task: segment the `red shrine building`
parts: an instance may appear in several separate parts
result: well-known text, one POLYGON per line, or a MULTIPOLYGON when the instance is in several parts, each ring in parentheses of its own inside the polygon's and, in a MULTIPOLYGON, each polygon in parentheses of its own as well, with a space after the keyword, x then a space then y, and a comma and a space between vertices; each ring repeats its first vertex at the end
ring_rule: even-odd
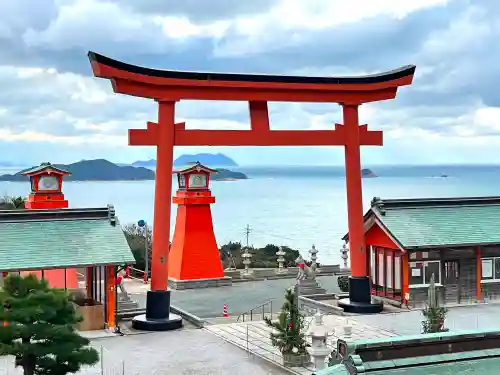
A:
MULTIPOLYGON (((500 224, 500 197, 463 197, 459 198, 386 199, 374 198, 371 203, 371 207, 364 217, 364 227, 367 263, 367 272, 370 276, 372 297, 390 303, 408 303, 416 306, 425 304, 427 297, 427 290, 433 274, 436 283, 439 297, 443 304, 467 304, 487 300, 500 298, 500 232, 498 228, 500 224)), ((343 239, 348 241, 348 234, 343 239)))
POLYGON ((183 289, 231 285, 231 278, 225 276, 214 232, 210 205, 216 202, 210 191, 210 175, 216 173, 215 169, 211 169, 197 162, 172 171, 177 175, 178 189, 172 200, 174 204, 178 204, 175 229, 169 257, 169 286, 174 289, 183 289))
POLYGON ((86 297, 86 312, 92 307, 91 320, 83 311, 84 321, 79 327, 80 330, 113 329, 116 325, 116 308, 118 304, 116 285, 116 274, 119 269, 136 263, 112 205, 101 208, 68 208, 68 203, 62 191, 63 178, 72 174, 49 163, 43 163, 23 173, 31 180, 31 191, 23 209, 7 210, 0 210, 0 271, 4 277, 10 273, 33 274, 48 281, 51 287, 83 292, 86 297))

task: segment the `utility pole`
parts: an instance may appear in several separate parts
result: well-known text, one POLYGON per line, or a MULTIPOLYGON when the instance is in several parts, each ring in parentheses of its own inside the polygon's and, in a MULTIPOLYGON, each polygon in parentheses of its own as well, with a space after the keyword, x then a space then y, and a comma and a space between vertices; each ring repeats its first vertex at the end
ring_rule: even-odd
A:
POLYGON ((248 223, 245 229, 246 245, 247 249, 249 246, 249 236, 252 231, 252 229, 251 229, 249 224, 248 223))

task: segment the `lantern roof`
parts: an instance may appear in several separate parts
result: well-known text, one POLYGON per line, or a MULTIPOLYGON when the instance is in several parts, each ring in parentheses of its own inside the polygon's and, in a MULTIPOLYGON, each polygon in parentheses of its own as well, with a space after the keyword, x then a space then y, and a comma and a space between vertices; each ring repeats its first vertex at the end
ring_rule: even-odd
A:
POLYGON ((218 172, 214 169, 209 168, 203 165, 198 161, 195 162, 189 163, 183 166, 175 168, 173 171, 173 173, 181 174, 185 174, 191 172, 205 172, 211 174, 218 172))
POLYGON ((63 176, 70 176, 71 174, 70 172, 63 169, 57 167, 49 162, 45 162, 37 166, 22 172, 23 175, 26 176, 30 177, 43 174, 53 174, 63 176))

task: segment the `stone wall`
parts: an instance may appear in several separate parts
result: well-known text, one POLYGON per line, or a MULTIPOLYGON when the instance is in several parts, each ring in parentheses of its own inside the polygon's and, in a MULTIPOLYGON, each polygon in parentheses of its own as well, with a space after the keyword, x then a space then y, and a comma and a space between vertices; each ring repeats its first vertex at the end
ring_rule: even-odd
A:
MULTIPOLYGON (((420 287, 410 287, 409 292, 410 296, 409 305, 413 307, 424 307, 428 299, 428 286, 422 286, 420 287)), ((436 285, 436 290, 440 304, 444 304, 444 287, 436 285)))
POLYGON ((337 306, 327 303, 327 301, 331 301, 337 299, 337 295, 333 294, 321 294, 317 295, 299 296, 298 301, 298 306, 300 311, 307 316, 312 316, 318 311, 326 315, 344 315, 343 309, 337 306))
POLYGON ((485 283, 481 283, 481 293, 482 299, 489 300, 500 300, 500 282, 489 282, 485 283))

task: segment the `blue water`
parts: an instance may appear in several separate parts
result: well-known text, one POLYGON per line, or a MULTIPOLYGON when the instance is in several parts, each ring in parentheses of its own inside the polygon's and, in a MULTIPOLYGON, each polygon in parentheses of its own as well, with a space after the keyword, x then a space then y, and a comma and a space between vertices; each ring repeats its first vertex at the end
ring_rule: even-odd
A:
MULTIPOLYGON (((340 262, 339 251, 342 244, 341 238, 347 229, 345 186, 344 172, 342 167, 288 167, 244 168, 240 171, 247 173, 249 180, 225 182, 212 182, 212 193, 218 198, 212 209, 215 230, 219 245, 231 241, 244 241, 244 227, 249 224, 252 229, 249 240, 250 244, 260 246, 270 243, 288 246, 299 249, 305 256, 313 243, 319 249, 318 260, 325 263, 340 262)), ((370 200, 375 196, 384 198, 500 195, 500 166, 400 166, 396 167, 382 166, 368 166, 380 177, 363 179, 364 206, 368 208, 370 200), (439 177, 448 174, 447 178, 439 177)), ((154 184, 153 180, 132 182, 64 182, 63 189, 71 207, 92 207, 114 204, 121 223, 134 222, 142 218, 152 224, 154 184)), ((10 182, 0 182, 0 194, 15 195, 27 195, 30 183, 10 182)), ((175 220, 175 207, 173 207, 172 230, 175 220)))

